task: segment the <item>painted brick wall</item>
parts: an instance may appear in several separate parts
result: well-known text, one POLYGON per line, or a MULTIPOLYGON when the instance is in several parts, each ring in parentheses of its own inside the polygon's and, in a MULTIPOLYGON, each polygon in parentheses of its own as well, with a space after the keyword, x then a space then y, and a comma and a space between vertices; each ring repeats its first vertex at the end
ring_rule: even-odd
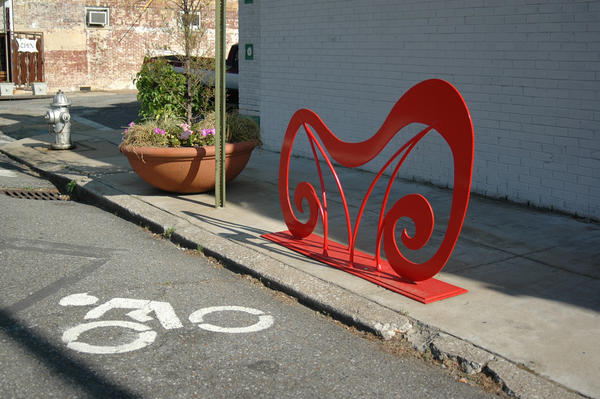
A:
POLYGON ((245 34, 242 41, 240 36, 239 49, 239 63, 240 75, 244 78, 239 80, 239 101, 242 113, 253 116, 260 116, 261 62, 260 64, 261 56, 260 50, 261 46, 260 37, 261 39, 260 8, 261 2, 258 1, 248 4, 243 0, 239 0, 239 30, 245 34), (253 60, 246 60, 245 51, 246 44, 252 44, 254 48, 253 60))
MULTIPOLYGON (((293 112, 302 107, 314 109, 340 138, 350 141, 364 140, 376 131, 397 99, 415 83, 433 77, 447 80, 458 88, 470 108, 476 135, 473 192, 600 219, 600 1, 543 0, 537 1, 507 0, 501 1, 465 0, 342 0, 318 1, 262 0, 256 4, 240 4, 240 42, 254 41, 256 56, 254 62, 241 64, 241 108, 251 113, 259 110, 265 147, 279 150, 284 131, 293 112)), ((451 180, 450 152, 439 137, 430 136, 402 168, 402 176, 446 186, 451 180)), ((380 162, 367 165, 367 169, 378 170, 380 162)))
MULTIPOLYGON (((20 31, 44 32, 45 62, 45 76, 50 90, 78 90, 82 86, 89 86, 95 89, 127 89, 134 88, 132 80, 140 68, 145 55, 161 55, 169 53, 165 48, 176 50, 181 45, 176 39, 175 18, 165 5, 165 0, 155 0, 146 11, 142 13, 146 0, 96 0, 92 1, 74 0, 23 0, 14 2, 15 29, 20 31), (85 6, 110 7, 110 25, 105 27, 89 27, 85 25, 85 6)), ((210 56, 214 53, 214 9, 210 8, 203 16, 202 24, 208 29, 202 43, 203 55, 210 56)), ((238 41, 237 2, 230 1, 227 16, 227 43, 228 47, 238 41)))

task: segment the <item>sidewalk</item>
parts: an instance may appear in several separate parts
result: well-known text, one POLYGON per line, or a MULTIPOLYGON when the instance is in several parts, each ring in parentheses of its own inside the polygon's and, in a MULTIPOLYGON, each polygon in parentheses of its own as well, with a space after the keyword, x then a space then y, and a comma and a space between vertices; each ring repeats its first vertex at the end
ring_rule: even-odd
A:
MULTIPOLYGON (((277 182, 279 154, 261 150, 255 151, 246 169, 227 189, 227 207, 215 210, 213 194, 171 195, 152 188, 135 175, 117 148, 122 132, 87 125, 74 120, 72 135, 76 148, 71 151, 52 151, 47 148, 53 137, 45 134, 0 145, 0 151, 46 174, 60 186, 74 180, 78 183, 77 194, 90 197, 108 207, 165 230, 174 228, 175 239, 193 247, 200 246, 207 252, 326 311, 386 335, 401 332, 417 347, 432 349, 434 354, 458 358, 466 370, 477 372, 483 368, 497 375, 516 396, 527 398, 561 398, 586 396, 600 399, 600 225, 565 216, 472 196, 462 234, 447 265, 435 278, 468 289, 464 295, 425 305, 299 255, 262 238, 261 234, 286 230, 280 212, 277 182)), ((443 216, 450 205, 450 191, 398 180, 392 199, 411 192, 422 194, 432 203, 442 230, 434 232, 433 243, 418 254, 411 255, 415 260, 432 252, 443 233, 443 216)), ((343 170, 341 179, 354 215, 373 176, 366 172, 343 170)), ((363 217, 358 248, 372 253, 376 215, 363 217)), ((291 180, 303 180, 313 175, 314 161, 294 157, 291 168, 291 180)), ((331 239, 345 243, 345 224, 336 222, 334 214, 329 226, 331 239)), ((329 206, 332 212, 340 209, 339 199, 332 195, 329 206)))

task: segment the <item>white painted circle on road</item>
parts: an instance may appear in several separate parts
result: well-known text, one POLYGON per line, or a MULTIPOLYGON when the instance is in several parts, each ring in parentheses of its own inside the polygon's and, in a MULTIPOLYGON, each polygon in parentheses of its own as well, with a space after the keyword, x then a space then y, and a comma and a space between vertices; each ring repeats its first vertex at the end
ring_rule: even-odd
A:
POLYGON ((78 325, 67 330, 63 333, 62 340, 66 343, 68 348, 81 352, 95 354, 111 354, 122 353, 137 350, 151 344, 155 340, 157 333, 147 326, 143 324, 139 323, 124 321, 99 321, 86 323, 78 325), (103 346, 93 345, 77 341, 80 335, 85 332, 99 327, 119 327, 128 328, 139 332, 138 338, 130 343, 113 346, 103 346))
POLYGON ((230 333, 250 333, 264 330, 272 326, 274 322, 274 318, 257 309, 238 306, 216 306, 201 309, 192 313, 189 317, 190 322, 195 323, 199 323, 198 327, 205 330, 213 332, 230 333), (244 327, 224 327, 202 322, 204 317, 207 314, 224 311, 234 311, 243 312, 259 316, 259 321, 252 325, 244 327))

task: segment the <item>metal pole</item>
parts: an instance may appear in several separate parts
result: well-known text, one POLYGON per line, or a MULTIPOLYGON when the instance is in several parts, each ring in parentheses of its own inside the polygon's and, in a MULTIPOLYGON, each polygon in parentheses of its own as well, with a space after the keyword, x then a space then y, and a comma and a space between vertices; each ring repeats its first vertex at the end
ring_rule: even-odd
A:
POLYGON ((226 202, 225 155, 226 118, 225 75, 225 33, 226 29, 225 24, 225 14, 226 4, 225 0, 216 0, 216 37, 215 84, 216 132, 216 152, 215 156, 216 166, 215 203, 215 207, 224 207, 226 202))

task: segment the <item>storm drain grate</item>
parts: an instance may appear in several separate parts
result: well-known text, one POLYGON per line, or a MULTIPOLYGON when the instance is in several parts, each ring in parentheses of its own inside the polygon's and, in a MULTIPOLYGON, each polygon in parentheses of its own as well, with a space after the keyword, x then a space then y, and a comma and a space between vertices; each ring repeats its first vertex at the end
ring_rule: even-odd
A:
POLYGON ((1 189, 1 192, 6 195, 13 198, 25 199, 42 200, 48 200, 52 201, 59 200, 65 201, 71 198, 67 195, 63 195, 57 190, 31 189, 1 189))

